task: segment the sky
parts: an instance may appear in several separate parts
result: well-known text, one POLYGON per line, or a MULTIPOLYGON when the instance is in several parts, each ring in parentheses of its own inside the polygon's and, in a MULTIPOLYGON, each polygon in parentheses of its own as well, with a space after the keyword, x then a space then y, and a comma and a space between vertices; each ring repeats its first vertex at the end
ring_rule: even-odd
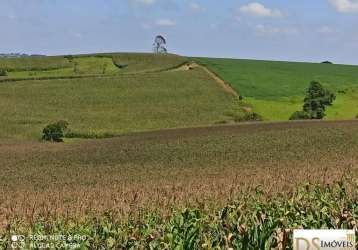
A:
POLYGON ((0 38, 0 53, 21 53, 54 55, 102 52, 151 52, 155 35, 163 35, 167 40, 167 48, 169 52, 189 56, 219 57, 318 62, 328 60, 335 63, 358 64, 358 0, 259 0, 255 1, 245 0, 0 0, 0 22, 2 34, 0 38))

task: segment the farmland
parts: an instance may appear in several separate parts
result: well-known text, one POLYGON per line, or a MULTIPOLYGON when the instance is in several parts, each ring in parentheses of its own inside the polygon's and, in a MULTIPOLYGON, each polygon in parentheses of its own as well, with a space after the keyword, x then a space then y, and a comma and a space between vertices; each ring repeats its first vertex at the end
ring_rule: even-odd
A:
POLYGON ((77 240, 83 249, 269 249, 290 246, 292 228, 357 228, 358 201, 358 120, 336 120, 352 118, 357 114, 357 74, 355 66, 327 65, 220 59, 192 59, 175 55, 161 55, 126 53, 100 54, 17 59, 0 59, 0 67, 7 69, 7 76, 0 77, 0 237, 0 249, 10 248, 11 234, 68 235, 84 235, 85 239, 77 240), (286 121, 292 112, 301 108, 306 86, 312 79, 318 79, 338 95, 334 105, 327 110, 327 121, 286 121), (46 125, 60 120, 68 121, 72 136, 64 138, 64 143, 41 142, 42 130, 46 125), (266 122, 253 121, 239 124, 240 116, 253 111, 263 116, 266 122), (245 99, 240 100, 229 85, 245 99), (187 62, 193 60, 205 66, 201 66, 187 62))
POLYGON ((44 79, 49 78, 53 79, 60 78, 72 78, 116 75, 132 73, 134 74, 160 71, 176 67, 186 62, 187 58, 175 55, 154 55, 143 53, 109 53, 107 54, 73 55, 46 57, 32 57, 4 59, 0 58, 0 69, 6 70, 9 74, 5 77, 0 75, 0 81, 22 80, 31 79, 44 79))
POLYGON ((329 89, 337 94, 337 102, 327 109, 327 119, 353 119, 358 112, 358 105, 356 101, 358 97, 358 66, 305 63, 283 62, 230 59, 198 58, 197 61, 206 66, 212 70, 226 81, 231 84, 234 89, 242 95, 247 103, 251 104, 255 112, 261 114, 265 120, 274 121, 287 120, 294 111, 298 110, 302 107, 304 95, 309 83, 313 80, 318 80, 329 89))
MULTIPOLYGON (((3 225, 9 225, 13 232, 28 228, 46 234, 70 231, 87 234, 91 243, 114 245, 113 249, 138 244, 150 234, 154 234, 157 242, 173 247, 176 243, 167 238, 170 231, 158 228, 170 222, 168 216, 186 216, 178 213, 184 208, 195 211, 187 216, 204 216, 203 223, 209 223, 211 216, 217 216, 215 212, 232 203, 234 207, 226 223, 235 223, 235 209, 246 209, 242 224, 248 231, 253 230, 250 220, 254 218, 255 194, 259 185, 263 195, 260 199, 264 206, 282 206, 277 213, 297 213, 289 204, 284 205, 284 200, 305 183, 330 185, 332 190, 322 189, 331 205, 311 201, 317 199, 317 190, 296 201, 308 214, 315 205, 330 212, 320 224, 315 219, 311 221, 303 214, 287 218, 281 225, 258 230, 259 237, 273 236, 277 227, 340 227, 330 221, 331 216, 337 216, 344 207, 353 207, 353 216, 357 216, 357 192, 353 191, 358 159, 356 153, 358 149, 357 122, 342 122, 306 122, 267 124, 254 124, 187 129, 168 130, 134 134, 117 138, 93 141, 53 144, 34 142, 3 141, 0 148, 2 221, 3 225), (348 192, 337 203, 335 183, 341 180, 346 175, 344 184, 348 192), (97 239, 98 227, 109 227, 112 244, 105 239, 97 239), (85 219, 101 215, 110 210, 111 214, 97 222, 85 219), (238 206, 246 197, 250 197, 246 208, 238 206), (136 230, 131 231, 126 223, 134 223, 136 230), (141 221, 147 224, 148 229, 138 228, 141 221), (270 202, 270 197, 278 199, 277 203, 270 202), (138 241, 132 242, 131 237, 137 237, 138 241), (173 207, 178 212, 172 215, 173 207), (130 221, 128 216, 138 222, 130 221)), ((215 244, 224 244, 224 239, 231 230, 239 242, 243 242, 239 230, 221 228, 214 235, 220 241, 215 244)), ((194 234, 194 245, 204 244, 204 232, 194 234)), ((179 233, 171 232, 186 244, 190 241, 179 233)), ((251 235, 253 245, 257 244, 258 236, 251 235)), ((188 218, 182 223, 191 223, 188 218)), ((207 226, 216 226, 214 221, 207 226)), ((279 215, 268 215, 272 219, 279 215)), ((262 227, 270 226, 265 222, 262 227)), ((215 240, 209 237, 208 241, 215 240)))
POLYGON ((56 69, 63 68, 67 68, 71 67, 71 63, 65 58, 60 56, 55 56, 57 57, 36 57, 14 58, 1 58, 0 61, 0 68, 4 69, 10 72, 19 71, 38 71, 56 69))
POLYGON ((41 137, 42 128, 48 123, 59 120, 65 120, 69 122, 72 129, 77 132, 83 134, 101 135, 106 133, 117 135, 130 132, 168 128, 197 126, 202 125, 211 125, 226 118, 225 113, 234 107, 234 98, 220 89, 219 85, 200 69, 184 72, 176 72, 154 73, 115 77, 53 80, 41 80, 0 83, 0 123, 3 124, 0 134, 1 138, 37 139, 41 137))

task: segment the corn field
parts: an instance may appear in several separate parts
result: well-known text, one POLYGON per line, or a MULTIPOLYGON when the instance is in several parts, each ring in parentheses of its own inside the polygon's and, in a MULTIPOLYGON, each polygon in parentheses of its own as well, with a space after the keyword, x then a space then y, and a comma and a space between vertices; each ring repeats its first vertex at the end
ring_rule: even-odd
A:
MULTIPOLYGON (((79 249, 245 249, 250 250, 265 249, 292 249, 292 229, 353 229, 357 231, 358 209, 358 183, 353 180, 345 180, 331 185, 315 185, 307 183, 303 185, 294 192, 270 198, 266 197, 264 192, 258 187, 253 194, 244 195, 216 212, 209 212, 204 209, 197 208, 193 209, 174 210, 167 216, 162 216, 154 212, 143 212, 140 217, 128 217, 127 221, 118 220, 115 214, 109 211, 100 217, 87 216, 81 219, 59 219, 55 221, 47 221, 40 217, 31 225, 25 226, 16 220, 8 224, 6 231, 1 234, 1 249, 8 249, 11 245, 10 235, 23 234, 27 239, 22 243, 29 247, 33 242, 30 235, 78 235, 82 237, 68 239, 60 246, 75 246, 79 249)), ((56 241, 46 241, 47 246, 56 246, 56 241)))

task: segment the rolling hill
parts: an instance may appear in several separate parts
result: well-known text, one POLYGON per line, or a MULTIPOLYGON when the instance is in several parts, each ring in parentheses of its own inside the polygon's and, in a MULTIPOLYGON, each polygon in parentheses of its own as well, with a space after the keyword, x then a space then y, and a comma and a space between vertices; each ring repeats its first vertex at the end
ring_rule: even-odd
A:
POLYGON ((41 137, 42 128, 47 124, 59 120, 68 121, 73 132, 82 138, 99 138, 141 131, 171 128, 213 125, 217 123, 232 123, 238 113, 250 110, 259 114, 267 121, 286 121, 294 111, 301 109, 305 90, 311 80, 319 80, 329 89, 337 93, 337 99, 332 106, 328 108, 326 119, 353 119, 358 113, 358 66, 319 64, 208 58, 188 58, 172 54, 162 55, 139 53, 106 53, 100 54, 28 58, 0 59, 0 68, 8 70, 8 75, 0 78, 0 123, 4 124, 0 134, 2 138, 22 138, 33 139, 41 137), (229 92, 221 78, 245 99, 241 102, 229 92), (207 68, 186 66, 188 61, 195 61, 207 68))
MULTIPOLYGON (((59 57, 42 59, 50 62, 51 70, 36 70, 37 77, 33 80, 33 68, 27 66, 30 71, 10 71, 8 76, 0 84, 0 122, 2 126, 0 138, 22 138, 33 139, 40 138, 44 127, 49 123, 60 120, 69 121, 71 129, 80 137, 104 137, 139 131, 193 126, 210 125, 226 119, 225 113, 233 108, 235 101, 233 97, 222 89, 211 76, 201 69, 169 71, 169 69, 178 67, 187 61, 187 58, 174 55, 128 54, 77 55, 70 59, 71 68, 59 57), (13 75, 24 77, 13 83, 13 75), (106 65, 106 70, 103 74, 103 65, 106 65), (57 65, 58 69, 52 69, 57 65), (123 65, 123 68, 115 66, 123 65)), ((34 58, 33 66, 39 68, 46 64, 40 63, 39 58, 34 58)), ((3 59, 2 64, 8 63, 9 59, 3 59)))

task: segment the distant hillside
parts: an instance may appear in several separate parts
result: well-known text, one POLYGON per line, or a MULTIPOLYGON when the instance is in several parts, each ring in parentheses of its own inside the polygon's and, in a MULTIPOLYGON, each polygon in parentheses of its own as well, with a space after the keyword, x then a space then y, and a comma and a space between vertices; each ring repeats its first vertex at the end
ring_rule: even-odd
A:
POLYGON ((7 77, 0 77, 0 80, 13 79, 30 79, 75 77, 86 76, 97 76, 121 74, 155 72, 177 67, 189 60, 184 57, 172 54, 160 55, 148 53, 104 53, 102 54, 74 55, 61 56, 33 57, 28 56, 16 58, 0 58, 0 69, 4 69, 8 72, 7 77))
POLYGON ((229 94, 206 72, 200 68, 181 70, 179 66, 186 62, 187 58, 176 55, 169 55, 116 53, 105 54, 9 59, 0 59, 0 65, 9 69, 8 76, 0 78, 0 123, 3 127, 0 131, 0 138, 40 139, 42 130, 47 124, 60 120, 65 120, 69 122, 71 130, 79 137, 100 137, 106 135, 117 135, 130 132, 171 128, 211 125, 227 119, 226 113, 230 111, 234 104, 234 98, 229 94), (180 70, 169 70, 173 68, 180 70))
POLYGON ((227 59, 205 58, 194 58, 200 63, 206 66, 232 85, 232 87, 244 97, 244 101, 248 102, 253 108, 255 112, 259 113, 267 120, 287 120, 294 111, 301 109, 305 92, 311 80, 318 80, 329 89, 337 94, 337 99, 332 106, 327 109, 327 119, 353 119, 358 113, 358 66, 342 65, 286 62, 270 61, 227 59))
POLYGON ((358 67, 341 65, 260 61, 205 58, 189 58, 172 54, 160 55, 148 53, 105 53, 101 54, 14 58, 0 58, 0 69, 6 69, 6 75, 0 77, 0 123, 2 127, 0 138, 41 138, 42 129, 48 124, 60 120, 67 120, 77 137, 101 137, 105 135, 119 135, 132 132, 173 128, 203 126, 252 120, 248 114, 259 113, 265 120, 272 121, 287 120, 294 111, 301 109, 306 88, 312 80, 319 80, 329 89, 337 94, 338 98, 327 112, 327 119, 353 119, 358 113, 358 67), (233 90, 245 98, 239 102, 233 90), (200 67, 194 63, 186 64, 193 60, 207 67, 200 67), (232 90, 225 82, 232 85, 232 90))
POLYGON ((0 53, 0 58, 15 58, 32 57, 44 57, 45 55, 34 54, 28 55, 30 54, 13 53, 0 53))

